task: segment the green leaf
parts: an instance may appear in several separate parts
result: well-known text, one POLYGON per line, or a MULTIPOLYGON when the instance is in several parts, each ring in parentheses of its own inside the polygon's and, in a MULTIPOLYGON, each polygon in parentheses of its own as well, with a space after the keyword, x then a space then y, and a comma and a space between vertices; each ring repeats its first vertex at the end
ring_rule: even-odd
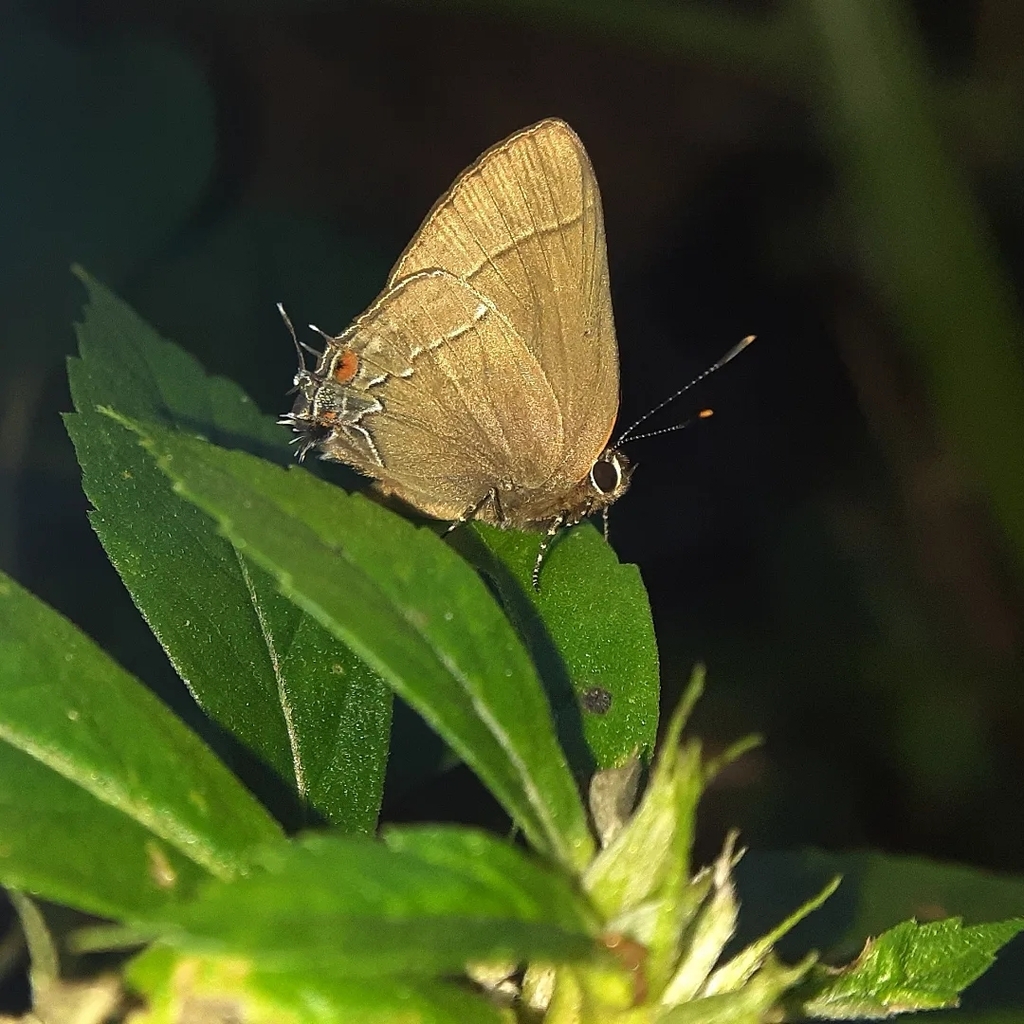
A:
POLYGON ((158 888, 173 888, 172 876, 196 879, 183 860, 187 859, 218 876, 229 877, 247 862, 250 849, 280 834, 264 810, 198 739, 166 707, 69 622, 6 577, 0 576, 0 779, 0 816, 4 823, 0 870, 8 884, 93 909, 119 909, 161 902, 158 888))
POLYGON ((812 992, 801 999, 803 1012, 812 1016, 839 1019, 886 1017, 896 1013, 957 1006, 959 993, 991 966, 997 951, 1024 929, 1024 918, 966 927, 958 917, 927 924, 907 921, 869 941, 856 962, 838 971, 822 967, 816 970, 809 985, 812 992))
POLYGON ((391 694, 383 682, 340 641, 278 593, 277 586, 262 570, 242 559, 207 516, 178 496, 126 428, 94 411, 98 405, 112 406, 125 414, 260 451, 282 462, 290 458, 287 432, 262 415, 232 382, 207 375, 193 357, 160 338, 118 299, 79 270, 91 298, 79 328, 80 358, 69 360, 69 376, 77 413, 65 419, 83 469, 83 485, 94 508, 90 521, 136 603, 201 707, 259 757, 305 801, 335 825, 357 831, 372 831, 380 806, 390 724, 391 694))
POLYGON ((517 848, 482 832, 445 826, 417 826, 402 828, 393 827, 384 831, 382 838, 387 849, 445 870, 466 873, 485 885, 492 894, 502 894, 512 903, 530 906, 546 920, 570 930, 581 929, 588 932, 597 925, 598 918, 587 900, 572 887, 563 875, 548 867, 541 865, 517 848))
POLYGON ((634 755, 649 756, 656 737, 659 707, 659 661, 648 597, 636 566, 619 564, 614 552, 590 523, 573 528, 556 538, 542 566, 539 594, 530 580, 542 535, 508 531, 475 523, 470 531, 457 531, 454 542, 493 580, 504 605, 534 659, 552 703, 560 739, 580 777, 588 778, 594 770, 620 767, 634 755))
POLYGON ((195 1012, 207 1007, 222 1014, 230 1007, 230 1018, 254 1024, 392 1024, 399 1020, 408 1024, 499 1024, 512 1018, 485 1000, 451 983, 419 979, 364 980, 303 973, 267 972, 237 958, 198 957, 183 955, 164 946, 152 946, 133 960, 126 971, 130 984, 146 998, 147 1010, 132 1019, 139 1024, 179 1024, 182 1003, 186 1002, 195 1012))
POLYGON ((554 733, 550 711, 529 657, 479 576, 430 531, 418 528, 359 495, 349 495, 297 468, 287 471, 242 452, 218 449, 201 440, 142 425, 133 425, 180 493, 213 515, 232 542, 276 577, 282 590, 347 644, 416 708, 489 786, 536 848, 579 870, 589 861, 593 846, 584 810, 554 733))
POLYGON ((466 961, 533 958, 571 960, 598 958, 596 917, 565 876, 544 866, 517 849, 480 832, 441 827, 390 831, 384 843, 358 836, 311 835, 290 845, 268 850, 263 871, 229 883, 210 883, 192 904, 170 908, 167 919, 173 927, 161 939, 179 949, 213 955, 245 955, 266 970, 358 977, 387 975, 436 976, 461 971, 466 961))

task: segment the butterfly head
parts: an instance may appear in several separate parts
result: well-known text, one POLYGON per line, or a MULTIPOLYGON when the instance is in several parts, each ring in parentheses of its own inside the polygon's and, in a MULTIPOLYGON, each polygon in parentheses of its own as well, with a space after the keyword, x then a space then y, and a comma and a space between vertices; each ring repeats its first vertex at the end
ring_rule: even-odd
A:
POLYGON ((293 443, 297 445, 297 458, 301 462, 309 451, 318 447, 330 436, 331 428, 326 418, 318 414, 319 398, 323 383, 314 373, 304 368, 295 374, 293 391, 297 393, 292 409, 278 420, 279 424, 290 427, 296 434, 293 443))
POLYGON ((322 352, 298 340, 291 322, 282 306, 278 304, 279 311, 292 337, 299 363, 290 393, 297 394, 291 411, 277 420, 280 424, 291 427, 296 432, 297 455, 300 462, 310 450, 316 449, 322 458, 347 460, 336 453, 334 442, 340 433, 355 431, 363 439, 375 462, 381 462, 371 435, 359 422, 368 414, 381 411, 382 405, 352 384, 362 368, 358 354, 341 338, 329 335, 311 323, 310 328, 321 337, 324 347, 322 352), (316 361, 314 369, 307 367, 304 352, 312 354, 316 361))
POLYGON ((293 391, 297 394, 291 410, 277 422, 292 428, 296 433, 299 461, 312 449, 319 449, 322 458, 328 454, 330 440, 334 432, 358 421, 358 416, 353 417, 353 407, 365 408, 365 403, 331 375, 323 373, 318 369, 301 368, 295 375, 293 391))
POLYGON ((565 525, 572 525, 593 514, 606 509, 623 495, 629 488, 634 467, 622 452, 614 448, 606 448, 591 467, 589 473, 567 496, 563 513, 565 525))

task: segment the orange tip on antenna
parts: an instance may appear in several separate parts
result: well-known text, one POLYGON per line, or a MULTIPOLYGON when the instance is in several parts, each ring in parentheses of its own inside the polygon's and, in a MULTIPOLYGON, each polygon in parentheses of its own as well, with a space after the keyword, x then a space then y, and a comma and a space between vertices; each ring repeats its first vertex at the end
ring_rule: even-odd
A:
POLYGON ((713 409, 709 408, 706 408, 699 411, 698 416, 699 419, 703 419, 710 418, 714 413, 713 409))

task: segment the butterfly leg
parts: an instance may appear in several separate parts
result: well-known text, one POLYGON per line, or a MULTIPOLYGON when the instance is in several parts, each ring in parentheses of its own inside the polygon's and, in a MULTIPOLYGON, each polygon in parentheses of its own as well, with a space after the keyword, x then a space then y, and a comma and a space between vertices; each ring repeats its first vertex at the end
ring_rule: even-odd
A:
POLYGON ((490 492, 493 503, 496 523, 504 529, 507 525, 507 521, 500 498, 500 494, 497 488, 492 488, 490 492))
POLYGON ((539 581, 542 565, 548 550, 554 538, 566 523, 566 513, 559 513, 551 522, 538 550, 534 567, 531 576, 533 587, 536 592, 540 591, 539 581))
POLYGON ((447 535, 461 525, 476 518, 488 501, 493 501, 496 519, 499 523, 503 523, 505 518, 498 493, 496 488, 491 488, 480 500, 470 507, 444 531, 443 535, 447 535))

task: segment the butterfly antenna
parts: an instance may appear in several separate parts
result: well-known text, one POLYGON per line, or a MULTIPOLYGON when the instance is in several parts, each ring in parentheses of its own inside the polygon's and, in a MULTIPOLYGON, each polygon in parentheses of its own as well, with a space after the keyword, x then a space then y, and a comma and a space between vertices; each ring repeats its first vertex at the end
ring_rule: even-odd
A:
MULTIPOLYGON (((637 440, 632 435, 635 430, 652 416, 698 384, 719 370, 731 361, 755 340, 756 335, 749 335, 734 346, 712 365, 699 374, 683 387, 655 406, 639 418, 619 436, 611 447, 618 448, 628 440, 637 440)), ((705 418, 705 413, 710 414, 711 410, 704 410, 697 416, 683 424, 654 432, 659 434, 686 427, 696 419, 705 418)), ((640 436, 649 437, 654 434, 646 434, 640 436)))
POLYGON ((710 418, 713 414, 713 409, 706 408, 701 410, 695 415, 683 422, 663 428, 633 436, 629 438, 630 443, 689 428, 699 421, 705 419, 710 418))
POLYGON ((304 371, 306 370, 305 358, 292 323, 281 302, 277 302, 277 307, 278 311, 284 322, 292 338, 297 354, 300 369, 304 371))
MULTIPOLYGON (((318 334, 324 341, 326 346, 337 340, 316 325, 311 323, 308 325, 309 329, 318 334)), ((319 359, 321 353, 317 352, 309 346, 303 345, 307 350, 315 353, 319 359)))

